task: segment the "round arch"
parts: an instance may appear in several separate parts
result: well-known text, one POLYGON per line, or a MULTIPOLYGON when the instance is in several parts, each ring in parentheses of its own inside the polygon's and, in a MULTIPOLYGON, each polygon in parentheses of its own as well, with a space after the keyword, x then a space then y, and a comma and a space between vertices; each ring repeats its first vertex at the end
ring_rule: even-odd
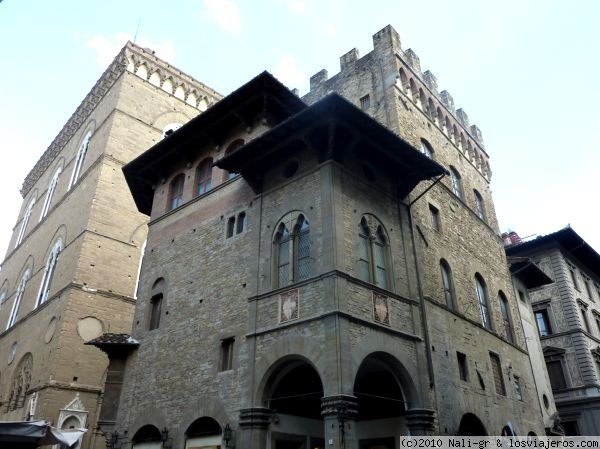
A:
POLYGON ((163 440, 162 435, 159 429, 155 426, 151 424, 146 424, 138 429, 133 436, 131 441, 132 443, 132 449, 161 449, 163 440))
POLYGON ((481 421, 475 414, 471 413, 467 413, 462 416, 459 426, 458 431, 458 435, 471 436, 488 436, 487 430, 481 421))
POLYGON ((222 427, 214 418, 207 416, 203 416, 193 421, 185 431, 185 449, 210 447, 211 448, 220 446, 222 442, 222 427))

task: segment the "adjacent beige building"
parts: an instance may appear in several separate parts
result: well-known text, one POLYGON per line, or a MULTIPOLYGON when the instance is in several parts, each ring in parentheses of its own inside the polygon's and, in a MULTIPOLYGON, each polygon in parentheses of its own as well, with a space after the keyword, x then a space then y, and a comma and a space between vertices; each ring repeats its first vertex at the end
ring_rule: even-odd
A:
POLYGON ((108 363, 107 356, 82 343, 106 332, 130 332, 135 302, 135 293, 141 250, 146 239, 148 217, 138 212, 125 183, 121 169, 123 165, 160 140, 164 134, 186 122, 219 99, 219 94, 154 56, 151 52, 128 42, 103 74, 25 179, 21 192, 24 199, 0 273, 0 420, 44 419, 66 430, 86 429, 80 448, 104 448, 106 441, 95 433, 108 363))

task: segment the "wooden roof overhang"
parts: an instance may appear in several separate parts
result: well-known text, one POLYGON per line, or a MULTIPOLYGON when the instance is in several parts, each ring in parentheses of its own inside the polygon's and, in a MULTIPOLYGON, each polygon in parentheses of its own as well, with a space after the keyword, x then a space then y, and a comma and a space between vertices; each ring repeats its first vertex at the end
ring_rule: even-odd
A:
POLYGON ((302 110, 235 151, 215 162, 216 166, 229 171, 240 173, 257 193, 261 191, 264 174, 294 153, 306 149, 315 151, 320 163, 330 159, 340 162, 351 155, 368 162, 380 173, 385 172, 397 180, 399 195, 403 198, 411 192, 419 182, 447 173, 446 169, 424 155, 398 136, 340 96, 334 93, 327 96, 318 102, 302 110))
POLYGON ((231 131, 237 127, 251 127, 257 118, 265 120, 270 124, 276 124, 307 107, 299 98, 270 74, 265 71, 191 120, 174 133, 160 141, 148 150, 123 167, 125 177, 139 212, 150 215, 155 186, 169 178, 182 162, 191 163, 197 159, 198 151, 206 145, 219 146, 231 135, 231 131))

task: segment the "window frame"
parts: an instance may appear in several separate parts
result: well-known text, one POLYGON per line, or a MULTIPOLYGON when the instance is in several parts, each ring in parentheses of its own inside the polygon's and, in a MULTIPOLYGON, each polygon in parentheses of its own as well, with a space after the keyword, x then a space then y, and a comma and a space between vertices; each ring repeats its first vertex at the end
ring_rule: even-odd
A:
POLYGON ((538 335, 541 337, 546 337, 551 335, 554 333, 553 330, 548 311, 549 307, 544 307, 542 308, 538 308, 534 309, 534 318, 536 322, 536 325, 538 329, 538 335), (538 317, 538 313, 542 320, 541 320, 546 328, 544 334, 540 328, 540 321, 538 317))
POLYGON ((475 278, 475 286, 476 294, 479 304, 480 311, 480 315, 482 322, 483 327, 491 331, 495 330, 494 329, 492 320, 492 316, 490 312, 489 301, 487 293, 487 286, 482 276, 478 273, 476 273, 475 278))
POLYGON ((16 291, 8 321, 6 329, 7 330, 14 326, 17 320, 21 302, 25 292, 31 274, 31 270, 28 268, 21 277, 16 291))
POLYGON ((162 305, 164 300, 164 296, 162 292, 158 292, 150 297, 150 306, 148 318, 148 331, 152 331, 158 329, 160 326, 161 317, 162 313, 162 305))
POLYGON ((88 131, 82 140, 76 155, 75 161, 68 188, 68 191, 76 184, 81 175, 81 170, 87 154, 89 148, 89 144, 92 136, 92 131, 88 131))
POLYGON ((452 166, 449 167, 451 182, 451 189, 453 194, 460 199, 463 200, 464 194, 462 182, 462 178, 456 168, 452 166))
POLYGON ((467 356, 466 354, 459 351, 456 351, 458 367, 459 367, 459 378, 460 380, 465 382, 469 382, 469 374, 467 356))
POLYGON ((502 370, 502 366, 500 356, 495 353, 490 351, 489 353, 493 379, 494 381, 496 395, 506 396, 506 387, 504 379, 504 374, 502 370))
POLYGON ((431 222, 431 226, 434 231, 439 232, 441 231, 441 220, 440 213, 439 209, 435 206, 433 204, 429 203, 429 209, 431 222))
POLYGON ((432 146, 427 140, 423 139, 420 140, 421 146, 420 150, 422 154, 428 158, 432 160, 434 159, 434 151, 432 146))
POLYGON ((34 195, 29 202, 25 211, 17 237, 15 244, 15 249, 21 244, 24 239, 26 231, 32 212, 34 206, 36 202, 36 196, 34 195))
POLYGON ((168 211, 171 211, 181 206, 184 202, 183 197, 184 197, 185 177, 185 173, 179 173, 173 178, 169 184, 168 211))
POLYGON ((197 165, 195 175, 195 195, 198 196, 202 195, 208 192, 212 189, 212 175, 213 159, 210 157, 206 157, 197 165))
POLYGON ((45 266, 41 284, 40 285, 40 289, 37 296, 35 307, 36 309, 48 300, 51 286, 60 254, 63 249, 63 244, 62 239, 58 238, 53 246, 45 266))
POLYGON ((235 337, 227 337, 229 338, 222 339, 221 342, 220 360, 219 369, 220 372, 225 372, 233 369, 234 350, 235 342, 235 337))
POLYGON ((273 256, 273 284, 275 288, 286 287, 293 284, 310 278, 312 261, 311 256, 310 227, 310 222, 303 212, 295 211, 289 213, 277 224, 273 238, 273 248, 272 252, 273 256), (286 267, 287 274, 282 271, 286 267), (302 266, 305 262, 307 267, 302 266), (305 247, 300 245, 308 245, 305 247))
POLYGON ((487 222, 487 217, 485 207, 485 203, 481 194, 475 189, 473 189, 475 201, 475 212, 476 214, 482 221, 487 222))
POLYGON ((505 294, 501 291, 498 292, 498 297, 505 333, 507 341, 514 344, 515 342, 515 333, 511 317, 510 308, 509 304, 508 299, 505 294))
POLYGON ((371 227, 364 215, 359 224, 358 235, 358 244, 359 246, 357 264, 359 264, 357 271, 357 277, 363 281, 374 285, 380 288, 388 290, 392 289, 391 282, 392 282, 390 257, 390 246, 386 231, 381 223, 374 218, 371 227), (368 280, 363 272, 365 266, 367 268, 368 280), (372 230, 372 228, 376 227, 374 236, 372 230), (383 271, 383 277, 380 275, 383 271))
POLYGON ((454 284, 451 267, 445 259, 440 259, 440 268, 442 283, 444 297, 446 306, 451 310, 456 310, 456 300, 455 293, 454 284))
POLYGON ((43 205, 39 220, 41 222, 46 216, 50 208, 51 202, 55 193, 58 182, 59 177, 62 172, 62 166, 59 166, 55 171, 48 186, 45 199, 43 205))

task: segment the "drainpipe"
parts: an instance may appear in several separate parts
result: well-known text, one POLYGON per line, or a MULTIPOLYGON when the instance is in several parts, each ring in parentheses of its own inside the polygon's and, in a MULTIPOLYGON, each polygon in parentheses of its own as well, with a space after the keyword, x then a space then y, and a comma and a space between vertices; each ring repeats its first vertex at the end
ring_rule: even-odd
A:
MULTIPOLYGON (((421 311, 421 319, 425 343, 429 377, 430 381, 429 388, 435 390, 434 372, 429 333, 427 323, 427 315, 421 279, 421 273, 417 249, 416 244, 414 224, 411 207, 440 181, 446 175, 443 174, 438 178, 422 193, 414 200, 407 205, 409 225, 411 236, 411 240, 415 265, 415 269, 417 281, 417 286, 421 311)), ((434 393, 434 402, 436 399, 434 393)))

